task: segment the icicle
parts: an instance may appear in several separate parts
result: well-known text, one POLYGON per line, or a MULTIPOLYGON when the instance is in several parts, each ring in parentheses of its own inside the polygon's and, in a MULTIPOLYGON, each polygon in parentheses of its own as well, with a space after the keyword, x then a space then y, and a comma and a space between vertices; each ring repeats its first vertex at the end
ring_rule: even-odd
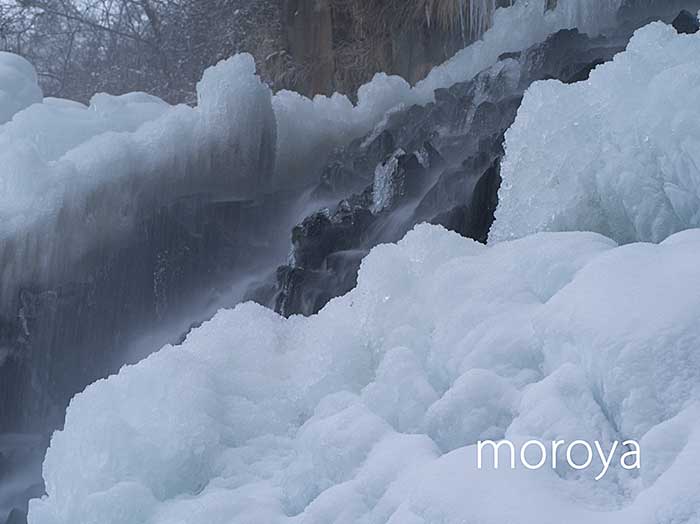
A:
POLYGON ((469 4, 467 8, 467 0, 458 0, 459 4, 459 20, 462 36, 465 44, 479 38, 490 28, 496 8, 496 0, 469 0, 469 4))

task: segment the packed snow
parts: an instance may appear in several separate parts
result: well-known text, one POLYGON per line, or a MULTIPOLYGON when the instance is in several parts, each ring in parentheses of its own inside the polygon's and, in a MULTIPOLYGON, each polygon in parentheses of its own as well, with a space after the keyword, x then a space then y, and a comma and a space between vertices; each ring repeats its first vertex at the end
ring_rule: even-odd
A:
POLYGON ((554 80, 535 83, 527 92, 515 122, 506 135, 506 156, 502 166, 503 183, 499 195, 500 203, 490 237, 492 241, 521 237, 539 231, 585 230, 598 232, 621 242, 640 240, 657 242, 678 231, 700 226, 700 85, 700 34, 678 35, 672 27, 659 22, 640 29, 631 40, 627 50, 594 70, 588 81, 567 85, 554 80))
POLYGON ((456 523, 688 523, 700 520, 700 366, 698 312, 700 308, 700 229, 677 234, 658 245, 639 243, 622 247, 595 233, 547 233, 486 247, 434 226, 422 225, 396 245, 377 246, 363 263, 357 289, 332 302, 318 316, 284 318, 250 303, 221 313, 190 335, 182 347, 168 347, 114 377, 94 384, 73 400, 67 412, 66 429, 55 434, 43 467, 49 497, 31 503, 30 524, 131 523, 456 523), (635 439, 642 442, 644 468, 640 472, 615 467, 596 483, 597 468, 580 472, 567 468, 477 470, 475 442, 506 437, 512 440, 598 439, 607 450, 613 440, 635 439))

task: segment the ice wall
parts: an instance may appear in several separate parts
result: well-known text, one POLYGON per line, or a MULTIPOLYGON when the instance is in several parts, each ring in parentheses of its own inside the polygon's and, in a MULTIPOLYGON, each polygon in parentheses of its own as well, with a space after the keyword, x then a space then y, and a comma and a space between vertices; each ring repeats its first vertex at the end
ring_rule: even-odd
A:
POLYGON ((548 233, 486 247, 437 227, 423 225, 396 245, 379 246, 364 261, 357 289, 328 305, 318 316, 284 318, 251 303, 223 312, 189 336, 183 347, 170 347, 75 396, 68 410, 65 431, 55 433, 43 467, 49 497, 31 502, 29 524, 120 523, 158 524, 213 523, 452 523, 591 524, 664 524, 697 522, 700 496, 696 481, 700 449, 700 327, 696 321, 700 303, 699 230, 681 233, 659 244, 620 246, 594 233, 548 233), (642 440, 644 468, 640 474, 613 465, 608 475, 596 483, 597 468, 579 472, 566 468, 477 470, 474 444, 480 438, 598 440, 609 450, 612 439, 642 440))
POLYGON ((220 197, 243 198, 270 185, 274 167, 276 125, 269 90, 255 75, 255 67, 250 55, 239 55, 206 72, 198 87, 198 107, 170 106, 148 95, 135 93, 119 97, 96 95, 88 108, 65 100, 47 99, 16 114, 12 120, 0 129, 0 310, 16 297, 16 286, 26 283, 39 287, 49 280, 70 276, 83 256, 127 234, 147 211, 184 195, 212 192, 220 197))
POLYGON ((588 81, 567 86, 555 81, 537 82, 528 90, 515 122, 506 135, 506 156, 502 164, 503 183, 499 195, 500 203, 490 237, 492 241, 521 237, 539 231, 591 230, 623 242, 639 240, 657 242, 678 231, 700 226, 700 107, 697 103, 700 92, 700 34, 678 35, 671 26, 656 23, 637 31, 626 51, 593 71, 588 81))

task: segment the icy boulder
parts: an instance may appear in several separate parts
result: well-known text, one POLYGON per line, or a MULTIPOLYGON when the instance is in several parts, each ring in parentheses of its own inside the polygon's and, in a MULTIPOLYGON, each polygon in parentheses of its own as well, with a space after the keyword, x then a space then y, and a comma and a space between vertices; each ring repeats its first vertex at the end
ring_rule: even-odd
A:
POLYGON ((634 244, 622 247, 595 233, 546 233, 486 247, 434 226, 418 226, 398 244, 376 247, 363 263, 357 289, 333 301, 316 316, 284 318, 251 303, 223 312, 194 332, 181 347, 166 347, 146 360, 92 386, 71 401, 64 431, 55 433, 43 467, 48 497, 31 502, 29 524, 137 524, 263 523, 522 524, 663 524, 699 522, 700 492, 696 482, 700 460, 700 346, 700 265, 700 229, 674 235, 660 244, 634 244), (641 440, 644 465, 641 474, 615 466, 598 482, 598 467, 580 472, 565 468, 477 470, 475 444, 478 439, 506 437, 514 441, 530 438, 600 440, 608 450, 612 440, 641 440))
POLYGON ((700 34, 678 34, 670 25, 655 23, 637 31, 625 51, 591 73, 590 80, 570 85, 551 80, 534 84, 527 92, 514 124, 506 135, 506 156, 502 165, 503 182, 499 195, 500 203, 490 237, 492 241, 521 237, 534 232, 582 230, 599 232, 620 242, 659 241, 677 231, 700 226, 700 107, 697 102, 700 95, 700 34))
POLYGON ((38 85, 36 72, 33 66, 23 58, 11 53, 0 52, 0 125, 11 120, 14 115, 21 110, 33 104, 41 101, 43 97, 42 91, 38 85))

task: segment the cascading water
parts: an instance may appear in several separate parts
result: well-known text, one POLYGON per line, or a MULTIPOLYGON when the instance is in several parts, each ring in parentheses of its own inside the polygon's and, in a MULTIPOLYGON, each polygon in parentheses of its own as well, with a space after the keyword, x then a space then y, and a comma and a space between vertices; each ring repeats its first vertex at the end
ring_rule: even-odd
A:
MULTIPOLYGON (((469 0, 469 35, 470 39, 475 39, 485 32, 491 24, 493 15, 496 8, 496 0, 469 0)), ((463 4, 468 0, 461 0, 463 4)), ((464 5, 462 5, 462 12, 464 12, 464 5)), ((464 24, 463 17, 461 22, 464 24)))

